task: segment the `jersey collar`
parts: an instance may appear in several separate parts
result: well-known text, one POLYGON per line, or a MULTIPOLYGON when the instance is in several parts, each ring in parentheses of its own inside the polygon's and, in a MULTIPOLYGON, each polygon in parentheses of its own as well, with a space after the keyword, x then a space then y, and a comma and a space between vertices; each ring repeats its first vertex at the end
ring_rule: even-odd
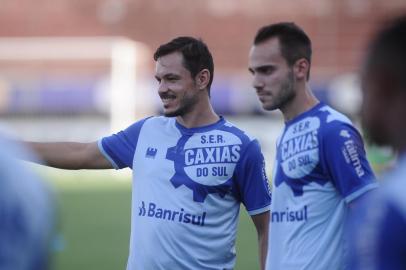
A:
POLYGON ((299 121, 313 114, 322 107, 326 105, 326 104, 320 101, 319 103, 318 103, 314 106, 308 110, 296 116, 292 119, 286 122, 285 123, 286 126, 291 125, 291 124, 299 121))
POLYGON ((199 127, 189 128, 186 127, 182 125, 175 120, 175 124, 177 128, 181 131, 182 134, 188 134, 201 133, 209 131, 217 128, 225 123, 225 120, 223 116, 220 116, 220 119, 216 122, 215 123, 199 127))

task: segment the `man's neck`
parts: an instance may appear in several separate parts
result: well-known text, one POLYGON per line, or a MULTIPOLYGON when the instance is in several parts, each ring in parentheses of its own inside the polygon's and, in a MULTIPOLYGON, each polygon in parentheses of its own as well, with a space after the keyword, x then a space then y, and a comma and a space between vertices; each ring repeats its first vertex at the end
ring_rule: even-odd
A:
POLYGON ((197 105, 193 111, 181 116, 177 116, 177 122, 187 128, 191 128, 200 127, 216 123, 220 118, 214 111, 210 103, 205 104, 197 105))
POLYGON ((280 109, 284 117, 285 122, 287 122, 291 120, 297 116, 307 111, 312 108, 317 104, 319 103, 319 101, 313 94, 310 88, 306 85, 303 89, 298 89, 297 93, 293 100, 284 107, 280 109))

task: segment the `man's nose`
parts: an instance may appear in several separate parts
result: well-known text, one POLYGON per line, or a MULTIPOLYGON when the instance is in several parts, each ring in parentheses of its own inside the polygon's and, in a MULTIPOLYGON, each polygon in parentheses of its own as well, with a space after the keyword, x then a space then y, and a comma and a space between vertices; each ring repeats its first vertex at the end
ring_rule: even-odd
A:
POLYGON ((165 93, 168 89, 166 85, 162 80, 160 83, 159 81, 158 92, 160 94, 165 93))
POLYGON ((263 90, 264 84, 264 83, 261 77, 262 76, 254 75, 253 77, 252 84, 253 88, 255 88, 257 92, 261 90, 262 88, 263 90))

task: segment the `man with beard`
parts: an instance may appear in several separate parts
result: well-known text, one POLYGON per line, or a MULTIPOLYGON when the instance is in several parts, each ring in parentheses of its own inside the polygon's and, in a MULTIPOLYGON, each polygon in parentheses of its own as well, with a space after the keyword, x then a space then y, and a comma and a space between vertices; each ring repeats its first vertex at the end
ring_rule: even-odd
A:
POLYGON ((285 121, 285 127, 277 142, 276 160, 274 165, 269 248, 267 259, 267 269, 312 269, 343 269, 345 265, 344 225, 348 212, 361 196, 376 186, 371 168, 366 158, 362 138, 347 117, 321 102, 313 95, 308 83, 311 63, 311 41, 304 31, 293 23, 280 23, 262 27, 257 33, 249 54, 249 70, 253 76, 253 86, 265 110, 281 110, 285 121))
POLYGON ((101 169, 130 167, 133 171, 132 217, 130 248, 127 269, 233 269, 235 262, 235 243, 240 202, 244 204, 254 223, 258 233, 260 260, 263 270, 267 251, 270 195, 264 169, 264 161, 258 142, 215 113, 210 103, 210 88, 213 78, 213 59, 206 45, 200 40, 190 37, 179 37, 159 47, 153 56, 156 62, 155 78, 158 82, 158 92, 163 104, 164 116, 147 118, 137 122, 121 132, 92 143, 31 143, 32 147, 49 166, 68 169, 101 169))
POLYGON ((406 59, 406 14, 387 23, 374 38, 369 47, 365 63, 363 68, 362 83, 363 100, 361 114, 363 123, 371 140, 380 145, 388 145, 394 148, 398 153, 398 161, 394 168, 383 175, 381 188, 358 209, 354 223, 358 226, 351 231, 355 237, 351 259, 351 269, 389 269, 393 270, 406 269, 406 154, 406 122, 404 118, 406 114, 406 72, 404 66, 406 59))

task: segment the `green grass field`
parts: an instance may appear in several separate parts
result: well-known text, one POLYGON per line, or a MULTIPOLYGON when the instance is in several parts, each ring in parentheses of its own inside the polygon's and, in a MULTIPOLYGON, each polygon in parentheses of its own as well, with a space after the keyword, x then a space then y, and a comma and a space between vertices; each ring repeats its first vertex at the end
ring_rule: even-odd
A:
MULTIPOLYGON (((54 270, 82 270, 86 269, 111 270, 125 269, 128 252, 130 225, 130 213, 131 185, 130 181, 115 177, 113 172, 93 172, 89 173, 75 172, 66 172, 58 170, 50 170, 50 181, 56 192, 59 202, 59 229, 62 240, 57 241, 57 250, 53 259, 54 270)), ((240 270, 253 269, 258 269, 257 246, 255 228, 242 205, 237 244, 237 260, 236 269, 240 270)))

